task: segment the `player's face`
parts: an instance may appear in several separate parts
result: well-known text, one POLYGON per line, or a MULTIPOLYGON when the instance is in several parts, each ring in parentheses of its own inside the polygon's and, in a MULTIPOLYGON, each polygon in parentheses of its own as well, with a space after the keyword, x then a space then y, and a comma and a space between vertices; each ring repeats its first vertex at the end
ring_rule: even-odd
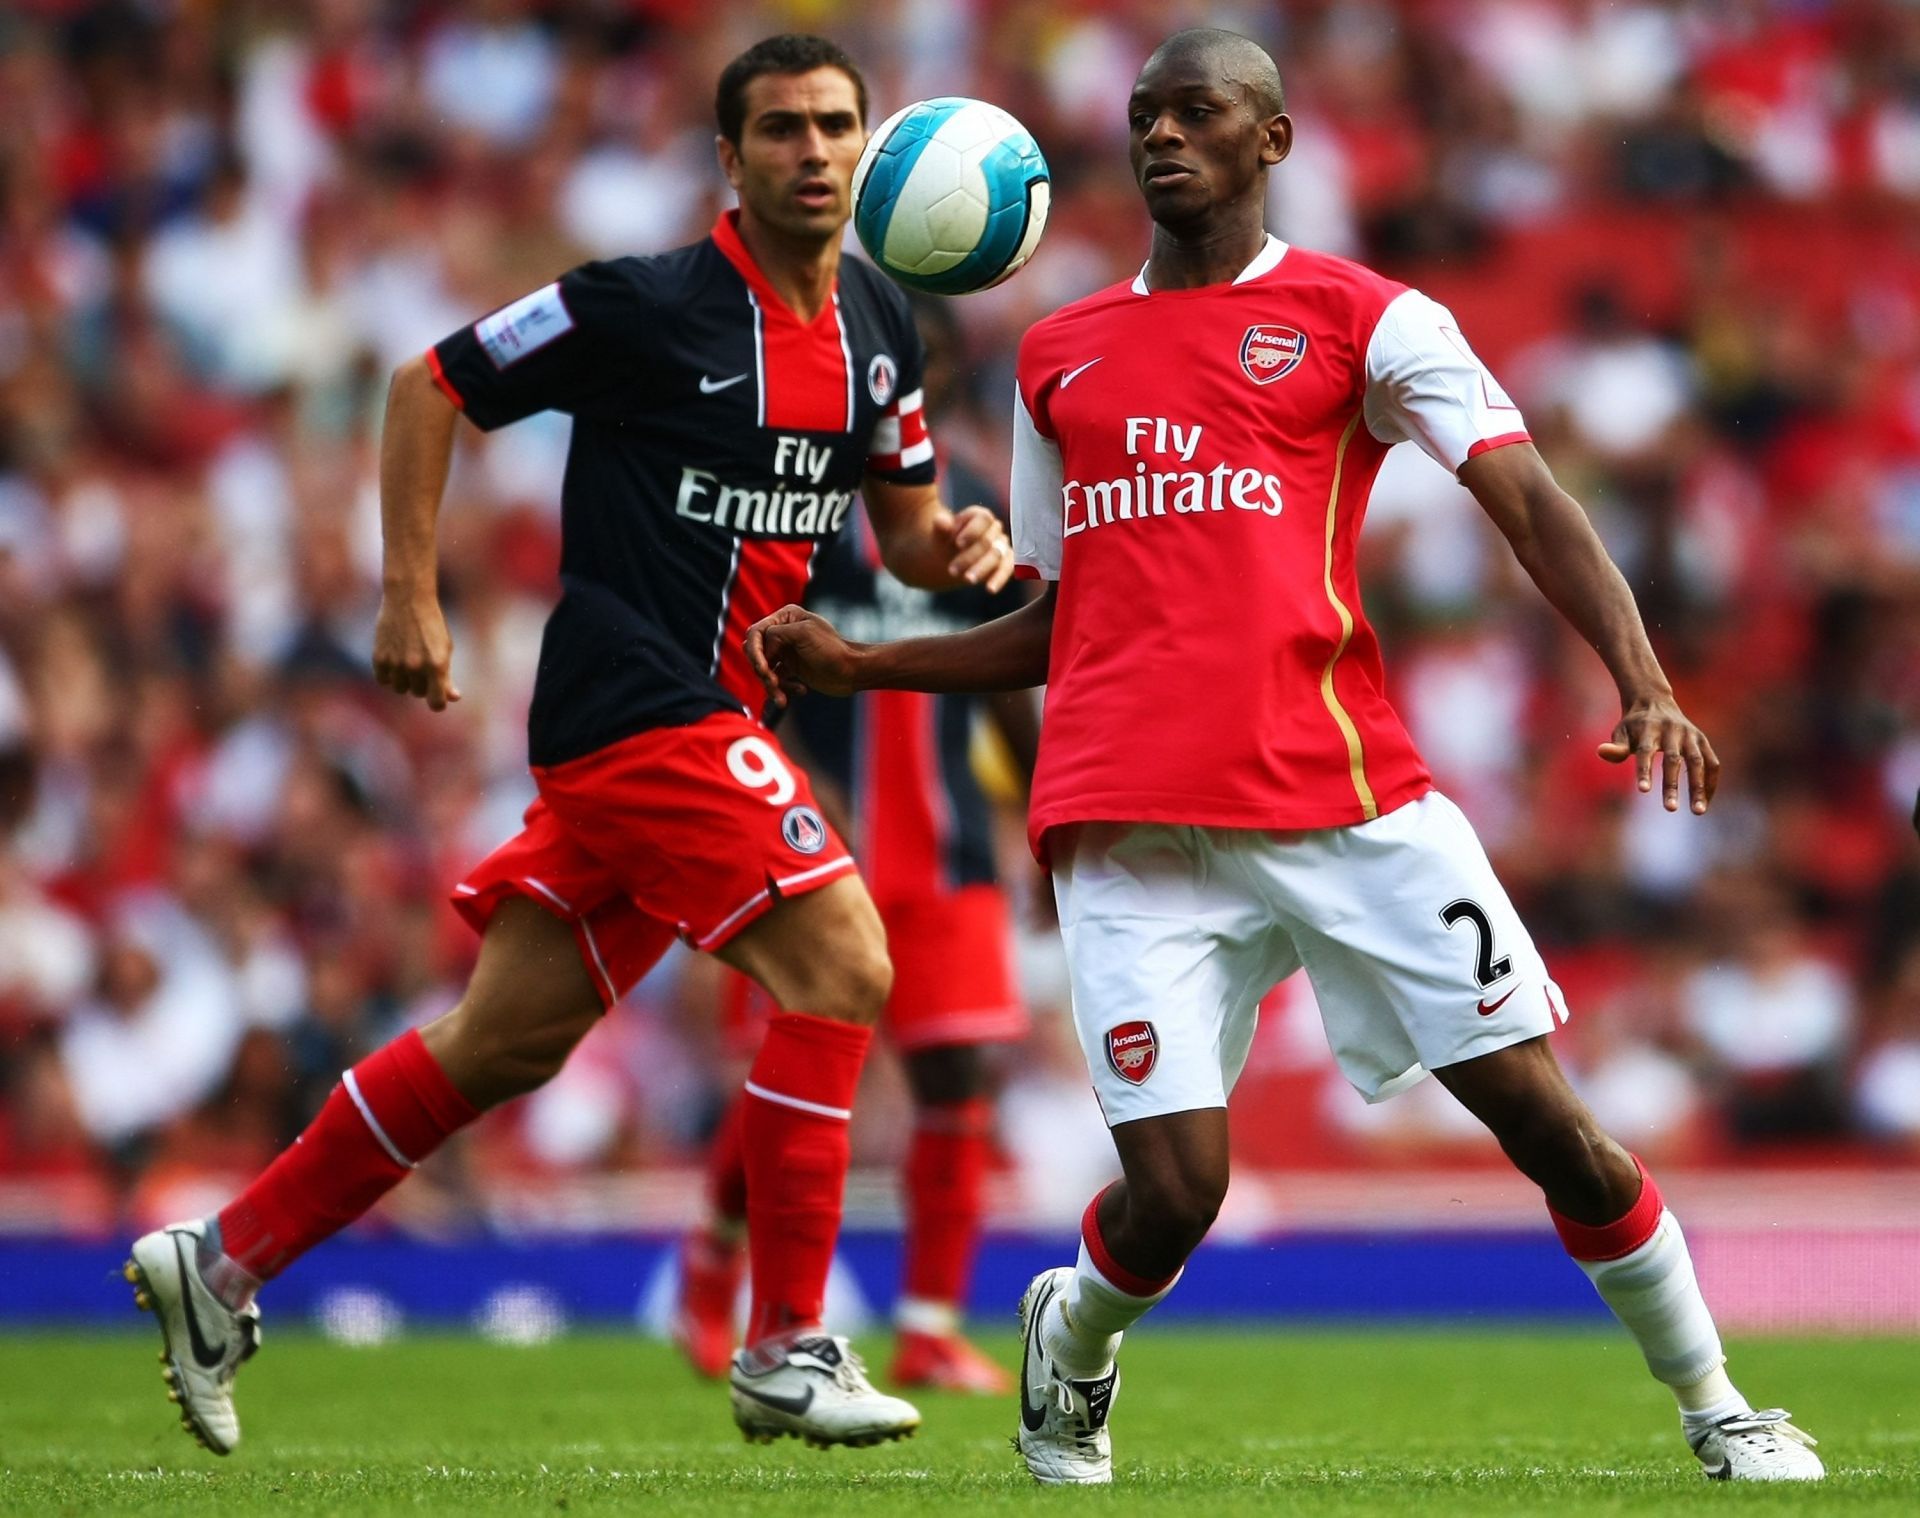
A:
POLYGON ((1203 60, 1175 59, 1149 64, 1137 80, 1128 105, 1130 162, 1152 217, 1157 223, 1179 225, 1205 219, 1220 208, 1263 192, 1261 170, 1283 159, 1290 145, 1291 123, 1285 116, 1261 117, 1246 86, 1222 77, 1203 60))
POLYGON ((801 74, 767 74, 754 79, 747 85, 745 118, 738 147, 722 138, 719 145, 722 166, 742 202, 744 212, 769 227, 792 236, 825 241, 837 238, 851 214, 851 182, 866 136, 853 81, 837 68, 823 67, 801 74))

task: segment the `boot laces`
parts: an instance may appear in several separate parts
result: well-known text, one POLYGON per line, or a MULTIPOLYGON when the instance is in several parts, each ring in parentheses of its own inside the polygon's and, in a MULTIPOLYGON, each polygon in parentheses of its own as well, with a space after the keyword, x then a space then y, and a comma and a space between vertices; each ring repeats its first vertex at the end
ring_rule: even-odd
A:
POLYGON ((1724 1436, 1756 1444, 1765 1444, 1775 1439, 1785 1439, 1810 1447, 1817 1445, 1817 1440, 1790 1422, 1790 1414, 1783 1407, 1752 1412, 1719 1424, 1724 1436))

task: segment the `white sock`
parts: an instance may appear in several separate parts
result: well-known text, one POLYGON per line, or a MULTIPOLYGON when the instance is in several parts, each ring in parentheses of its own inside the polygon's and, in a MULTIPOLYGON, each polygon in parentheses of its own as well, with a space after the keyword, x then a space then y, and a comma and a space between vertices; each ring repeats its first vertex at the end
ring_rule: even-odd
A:
POLYGON ((1148 1296, 1133 1295, 1113 1283, 1095 1265, 1083 1239, 1072 1282, 1050 1306, 1041 1325, 1041 1342, 1049 1357, 1067 1377, 1078 1380, 1100 1377, 1112 1368, 1124 1331, 1166 1296, 1178 1279, 1178 1274, 1156 1293, 1148 1296))
POLYGON ((262 1282, 224 1252, 217 1218, 208 1218, 203 1236, 196 1246, 196 1264, 205 1283, 217 1298, 232 1311, 241 1312, 251 1305, 262 1282))
POLYGON ((1725 1357, 1717 1330, 1700 1291, 1682 1231, 1670 1211, 1663 1210, 1652 1235, 1641 1246, 1620 1258, 1603 1261, 1576 1261, 1639 1346, 1654 1377, 1673 1390, 1689 1430, 1750 1409, 1724 1371, 1725 1357))
POLYGON ((957 1305, 902 1295, 896 1306, 894 1320, 897 1329, 941 1338, 951 1338, 959 1333, 961 1321, 957 1305))

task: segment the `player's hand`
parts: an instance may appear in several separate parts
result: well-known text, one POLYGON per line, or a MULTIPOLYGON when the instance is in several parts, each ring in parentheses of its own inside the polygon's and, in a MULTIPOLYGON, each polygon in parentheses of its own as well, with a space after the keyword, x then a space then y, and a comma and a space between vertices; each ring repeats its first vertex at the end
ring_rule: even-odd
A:
POLYGON ((461 698, 450 672, 453 643, 436 595, 404 596, 388 593, 382 596, 374 637, 373 668, 376 682, 400 694, 422 697, 436 713, 461 698))
POLYGON ((1652 791, 1655 756, 1662 760, 1664 804, 1668 811, 1678 811, 1681 776, 1685 772, 1692 813, 1705 814, 1717 789, 1721 765, 1706 735, 1683 713, 1671 694, 1631 701, 1609 741, 1598 746, 1599 757, 1616 764, 1634 760, 1640 792, 1652 791))
POLYGON ((831 696, 850 696, 856 688, 853 677, 856 650, 825 619, 801 607, 790 604, 749 627, 744 645, 751 669, 761 679, 776 707, 785 707, 790 697, 815 690, 831 696))
POLYGON ((1015 567, 1012 545, 999 519, 990 508, 974 504, 952 515, 949 529, 954 555, 949 565, 949 572, 956 581, 983 586, 991 592, 998 592, 1012 579, 1015 567))

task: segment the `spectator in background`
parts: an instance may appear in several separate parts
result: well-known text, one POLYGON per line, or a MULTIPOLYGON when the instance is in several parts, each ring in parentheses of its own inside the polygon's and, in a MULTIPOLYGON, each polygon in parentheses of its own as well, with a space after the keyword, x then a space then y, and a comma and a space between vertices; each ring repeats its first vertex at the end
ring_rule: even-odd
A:
POLYGON ((1687 1029, 1701 1050, 1709 1080, 1719 1087, 1733 1134, 1749 1141, 1835 1136, 1845 1127, 1843 1072, 1856 1032, 1857 1007, 1853 990, 1840 970, 1811 951, 1785 892, 1775 883, 1749 874, 1715 881, 1711 908, 1716 960, 1693 975, 1686 986, 1687 1029))
POLYGON ((242 1031, 239 1002, 231 976, 197 925, 173 907, 157 904, 145 909, 124 908, 108 928, 102 944, 96 994, 73 1010, 60 1034, 60 1059, 82 1123, 95 1143, 132 1161, 137 1147, 170 1120, 189 1113, 227 1077, 242 1031))

